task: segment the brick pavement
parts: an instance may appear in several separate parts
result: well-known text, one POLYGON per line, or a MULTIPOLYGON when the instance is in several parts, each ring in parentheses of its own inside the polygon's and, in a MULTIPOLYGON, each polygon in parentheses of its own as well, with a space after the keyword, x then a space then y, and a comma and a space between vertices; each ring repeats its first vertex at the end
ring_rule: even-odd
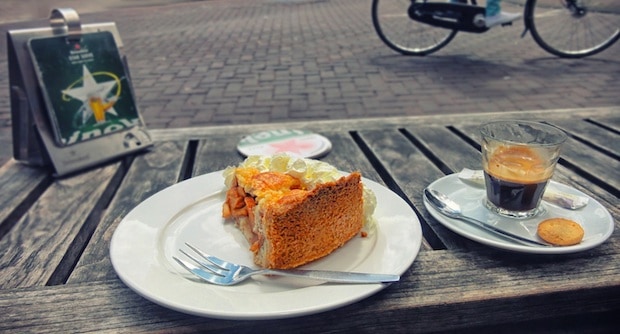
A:
MULTIPOLYGON (((370 1, 348 0, 221 0, 178 2, 159 6, 137 6, 138 0, 126 0, 123 6, 110 9, 84 10, 81 15, 83 23, 109 21, 116 22, 125 46, 139 107, 149 128, 187 127, 209 125, 398 116, 406 115, 575 108, 620 105, 620 43, 600 55, 580 60, 560 59, 547 54, 537 46, 529 35, 520 39, 523 25, 520 21, 512 27, 494 29, 484 34, 459 34, 451 44, 437 53, 426 57, 406 57, 396 54, 381 43, 373 29, 370 16, 370 1)), ((10 141, 10 114, 5 40, 0 45, 0 143, 10 141)), ((0 32, 21 27, 24 23, 0 23, 0 32)), ((0 162, 11 154, 9 145, 0 145, 0 162)))

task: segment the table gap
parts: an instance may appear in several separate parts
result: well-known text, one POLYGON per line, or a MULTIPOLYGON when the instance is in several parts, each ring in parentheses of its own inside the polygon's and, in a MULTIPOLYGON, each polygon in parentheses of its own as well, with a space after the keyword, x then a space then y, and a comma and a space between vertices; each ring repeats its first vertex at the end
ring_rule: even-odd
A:
POLYGON ((362 151, 388 188, 394 192, 404 200, 414 211, 419 218, 423 235, 424 238, 433 250, 445 250, 446 246, 435 233, 433 230, 424 219, 422 215, 409 199, 402 189, 390 174, 370 148, 361 137, 357 131, 350 131, 349 133, 354 141, 362 151))
MULTIPOLYGON (((620 160, 620 156, 614 152, 604 147, 599 146, 599 145, 588 140, 580 136, 574 134, 567 130, 562 129, 566 134, 575 140, 587 146, 592 149, 610 157, 616 160, 620 160)), ((600 130, 608 130, 611 132, 617 132, 612 129, 606 127, 602 127, 604 128, 600 130)), ((597 126, 601 126, 596 123, 591 123, 597 126)), ((554 126, 556 126, 550 123, 544 122, 545 123, 554 126)))
POLYGON ((65 253, 58 265, 50 276, 45 285, 48 286, 61 285, 66 283, 70 275, 73 271, 84 251, 101 220, 104 213, 117 192, 129 169, 134 160, 135 156, 126 156, 120 163, 118 168, 91 212, 86 219, 65 253))
POLYGON ((447 129, 456 135, 464 141, 476 149, 476 150, 481 151, 481 146, 480 144, 465 133, 455 127, 450 125, 451 126, 447 126, 447 129))
POLYGON ((620 135, 620 131, 617 130, 605 124, 599 122, 599 121, 588 118, 587 117, 584 121, 592 124, 602 128, 607 131, 613 132, 615 134, 620 135))
POLYGON ((192 177, 196 159, 197 149, 199 141, 197 140, 189 140, 188 144, 187 149, 183 158, 183 162, 181 166, 180 174, 177 183, 188 179, 192 177))
POLYGON ((617 197, 620 197, 620 191, 604 181, 592 174, 574 164, 571 163, 560 157, 557 163, 586 179, 596 185, 600 187, 611 194, 617 197))
POLYGON ((48 188, 53 182, 53 177, 49 174, 39 182, 39 183, 16 208, 12 210, 5 219, 0 225, 0 239, 2 239, 16 224, 21 218, 31 207, 38 199, 48 188))
POLYGON ((425 145, 419 139, 406 129, 401 128, 397 130, 402 134, 419 150, 439 169, 446 175, 454 173, 454 171, 443 162, 437 155, 432 152, 432 150, 425 145))

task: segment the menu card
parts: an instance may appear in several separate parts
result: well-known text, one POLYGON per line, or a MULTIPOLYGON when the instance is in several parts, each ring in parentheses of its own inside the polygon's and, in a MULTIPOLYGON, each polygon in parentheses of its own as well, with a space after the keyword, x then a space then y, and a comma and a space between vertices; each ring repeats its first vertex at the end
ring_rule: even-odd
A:
POLYGON ((64 36, 32 38, 28 44, 49 116, 51 126, 58 146, 67 146, 130 128, 141 123, 127 72, 112 33, 105 31, 98 32, 83 34, 80 39, 71 40, 64 36))

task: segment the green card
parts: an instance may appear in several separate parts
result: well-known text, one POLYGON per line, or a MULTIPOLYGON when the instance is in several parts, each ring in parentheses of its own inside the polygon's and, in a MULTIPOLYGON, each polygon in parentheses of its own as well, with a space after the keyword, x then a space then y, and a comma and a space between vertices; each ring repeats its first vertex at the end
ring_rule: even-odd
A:
POLYGON ((113 36, 109 31, 83 34, 79 40, 69 40, 66 36, 34 38, 29 41, 30 50, 48 111, 51 125, 58 144, 64 146, 99 137, 141 124, 139 116, 126 70, 113 36))

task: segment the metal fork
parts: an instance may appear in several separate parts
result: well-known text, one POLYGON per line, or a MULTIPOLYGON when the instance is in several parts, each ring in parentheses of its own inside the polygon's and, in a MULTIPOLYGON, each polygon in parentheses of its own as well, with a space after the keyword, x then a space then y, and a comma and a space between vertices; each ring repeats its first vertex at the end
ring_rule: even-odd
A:
POLYGON ((273 275, 308 278, 329 282, 344 283, 371 283, 392 282, 400 280, 400 275, 346 272, 311 270, 301 270, 295 269, 289 270, 253 269, 249 267, 228 262, 214 256, 207 254, 186 242, 186 246, 196 253, 200 258, 196 257, 182 249, 178 250, 194 262, 192 263, 174 256, 173 259, 190 272, 199 278, 210 283, 220 285, 233 285, 245 280, 254 275, 273 275))

